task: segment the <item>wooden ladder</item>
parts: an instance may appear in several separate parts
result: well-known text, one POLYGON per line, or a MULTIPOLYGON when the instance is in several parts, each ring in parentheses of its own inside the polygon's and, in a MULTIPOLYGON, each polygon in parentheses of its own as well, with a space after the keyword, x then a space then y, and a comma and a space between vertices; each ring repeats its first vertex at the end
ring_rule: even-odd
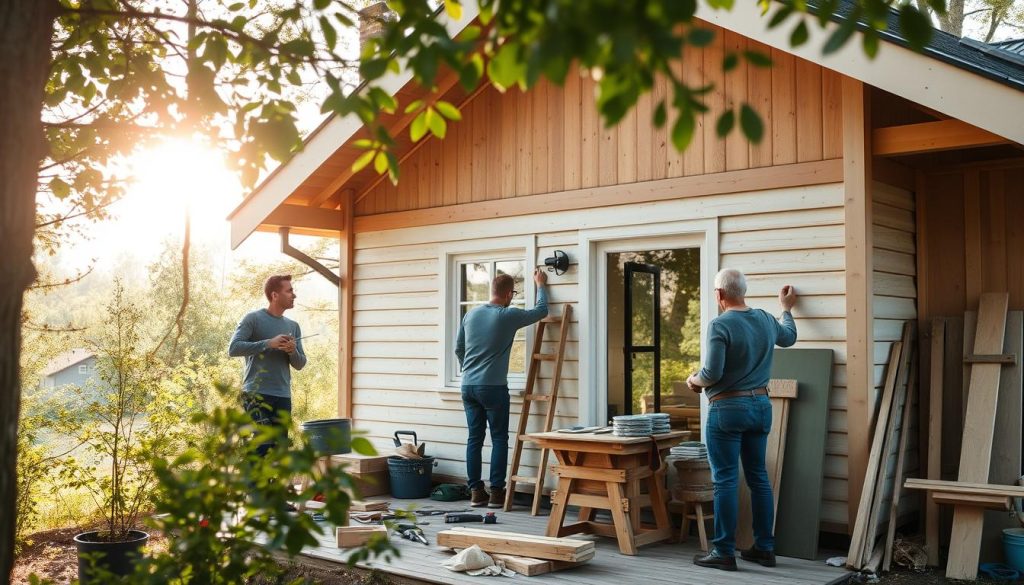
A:
POLYGON ((532 355, 528 372, 519 423, 515 438, 515 443, 504 505, 504 511, 511 511, 516 483, 534 483, 534 496, 531 511, 532 516, 538 514, 546 471, 549 449, 541 449, 537 476, 533 477, 518 475, 532 402, 548 402, 543 432, 551 431, 556 407, 563 363, 565 346, 572 315, 572 306, 566 303, 561 316, 548 316, 538 322, 534 340, 532 355), (540 394, 535 392, 540 370, 540 364, 544 361, 554 361, 553 379, 550 394, 540 394), (541 353, 541 348, 547 323, 560 323, 558 344, 554 353, 541 353))

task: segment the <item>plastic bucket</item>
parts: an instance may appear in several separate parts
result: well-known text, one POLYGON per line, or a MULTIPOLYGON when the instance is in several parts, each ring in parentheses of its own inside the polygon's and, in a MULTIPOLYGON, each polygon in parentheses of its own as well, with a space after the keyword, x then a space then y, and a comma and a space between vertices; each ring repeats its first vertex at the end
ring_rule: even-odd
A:
POLYGON ((1024 572, 1024 528, 1008 528, 1003 530, 1003 542, 1004 552, 1007 564, 1019 571, 1024 572))
POLYGON ((308 421, 301 425, 302 431, 306 441, 318 455, 322 456, 351 453, 351 419, 343 418, 341 419, 328 419, 308 421))
POLYGON ((432 484, 432 468, 436 465, 434 457, 424 457, 420 459, 406 459, 395 456, 389 456, 388 463, 391 492, 392 497, 399 499, 414 499, 425 498, 430 495, 432 484))

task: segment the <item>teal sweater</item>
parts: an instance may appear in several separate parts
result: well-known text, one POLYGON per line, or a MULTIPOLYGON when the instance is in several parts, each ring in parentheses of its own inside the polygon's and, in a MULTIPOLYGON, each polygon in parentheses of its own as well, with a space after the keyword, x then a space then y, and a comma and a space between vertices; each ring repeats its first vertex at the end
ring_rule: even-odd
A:
POLYGON ((234 357, 245 357, 243 376, 243 391, 278 397, 290 398, 291 378, 290 367, 300 371, 307 362, 302 344, 300 327, 296 322, 283 316, 276 317, 263 308, 246 314, 239 323, 229 345, 229 356, 234 357), (292 335, 296 340, 296 352, 289 354, 283 351, 269 348, 268 341, 279 334, 292 335))
POLYGON ((457 337, 455 352, 463 371, 462 376, 462 385, 506 385, 512 344, 517 330, 540 320, 548 314, 546 290, 542 285, 537 291, 537 300, 534 308, 527 310, 490 304, 480 306, 468 312, 463 319, 457 337))
POLYGON ((709 398, 723 391, 736 390, 749 390, 767 387, 770 376, 774 346, 789 347, 797 341, 797 332, 794 320, 789 311, 782 312, 782 324, 772 315, 761 309, 729 310, 712 320, 709 327, 706 359, 698 377, 706 384, 705 393, 709 398))

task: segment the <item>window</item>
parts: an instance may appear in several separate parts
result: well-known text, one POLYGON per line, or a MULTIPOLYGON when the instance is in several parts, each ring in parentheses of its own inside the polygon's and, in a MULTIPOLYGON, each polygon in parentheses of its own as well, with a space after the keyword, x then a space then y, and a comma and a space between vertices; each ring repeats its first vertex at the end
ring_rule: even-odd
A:
MULTIPOLYGON (((512 276, 516 293, 511 306, 525 309, 527 296, 526 267, 523 251, 503 253, 461 255, 451 257, 451 289, 457 293, 449 296, 453 303, 449 311, 448 328, 453 350, 459 327, 464 316, 475 308, 488 303, 491 299, 490 284, 495 277, 502 274, 512 276)), ((525 381, 526 367, 527 327, 516 332, 511 352, 508 378, 510 385, 522 386, 525 381)), ((461 367, 451 351, 447 379, 448 385, 457 386, 461 383, 461 367)))
POLYGON ((78 366, 78 372, 81 374, 88 374, 89 372, 89 367, 87 364, 83 364, 78 366))

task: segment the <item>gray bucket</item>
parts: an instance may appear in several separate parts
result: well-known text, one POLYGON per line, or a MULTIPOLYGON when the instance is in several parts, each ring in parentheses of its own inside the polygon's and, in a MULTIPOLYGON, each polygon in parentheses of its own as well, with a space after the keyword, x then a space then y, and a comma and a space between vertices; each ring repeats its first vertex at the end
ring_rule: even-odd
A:
POLYGON ((308 421, 302 424, 301 428, 306 441, 318 455, 323 456, 351 453, 351 419, 342 418, 340 419, 328 419, 308 421))

